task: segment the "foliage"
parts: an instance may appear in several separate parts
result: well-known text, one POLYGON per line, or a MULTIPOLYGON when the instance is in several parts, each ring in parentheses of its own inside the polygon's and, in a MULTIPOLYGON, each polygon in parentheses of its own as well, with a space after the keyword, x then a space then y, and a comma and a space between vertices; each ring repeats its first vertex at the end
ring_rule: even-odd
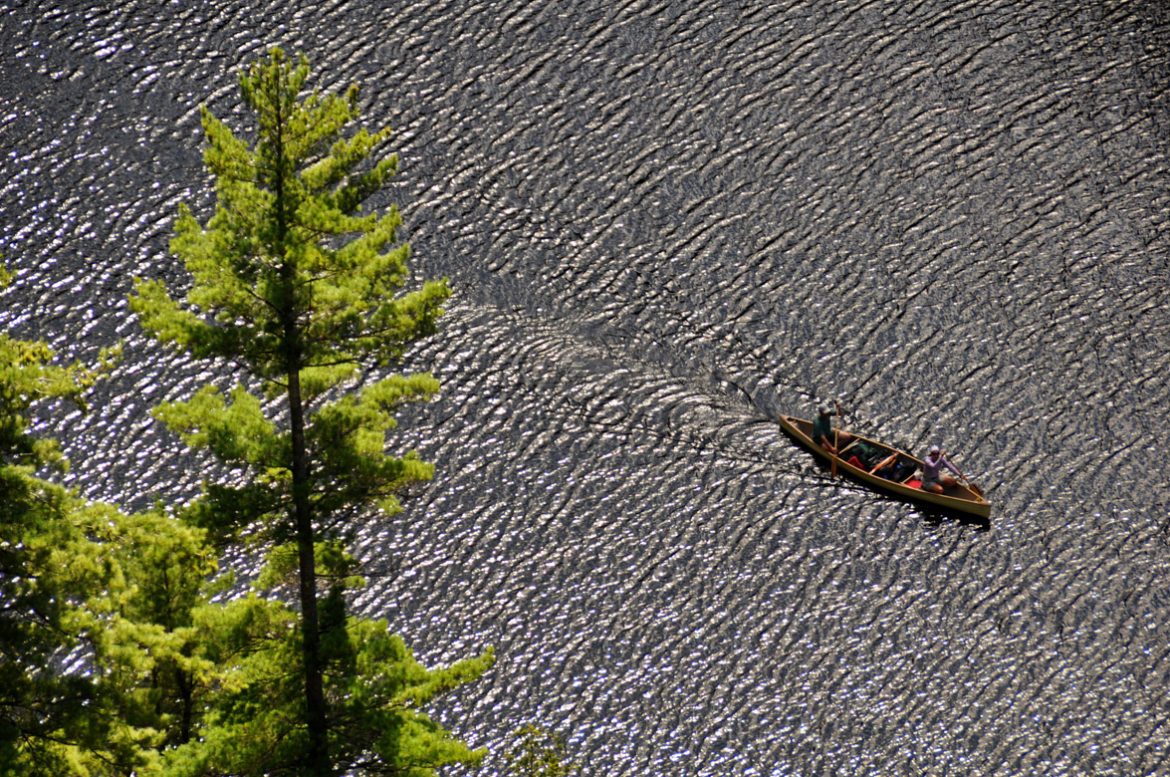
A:
MULTIPOLYGON (((54 364, 54 353, 44 342, 12 339, 6 335, 0 335, 0 461, 5 465, 19 466, 30 472, 45 465, 63 469, 67 466, 55 441, 37 438, 29 433, 29 409, 34 403, 55 400, 67 400, 85 409, 83 395, 99 374, 98 370, 85 368, 78 364, 65 367, 54 364)), ((111 352, 103 352, 103 360, 109 359, 111 352)))
POLYGON ((526 725, 512 734, 511 742, 504 755, 508 773, 517 777, 568 777, 577 771, 576 766, 566 762, 566 752, 563 740, 555 734, 535 725, 526 725))
POLYGON ((74 570, 70 550, 79 544, 80 534, 70 520, 74 504, 65 490, 35 478, 27 468, 6 463, 0 467, 0 610, 0 766, 0 774, 45 775, 62 773, 69 743, 90 739, 87 718, 84 707, 95 698, 95 687, 89 679, 46 670, 54 655, 77 644, 78 635, 71 621, 70 593, 83 577, 74 570))
MULTIPOLYGON (((164 753, 166 776, 181 777, 215 774, 298 774, 307 740, 300 718, 300 643, 296 612, 255 592, 224 606, 206 606, 195 613, 200 643, 206 650, 203 657, 212 669, 202 680, 216 688, 197 738, 164 753)), ((416 661, 399 636, 390 634, 384 622, 351 617, 327 641, 326 688, 331 704, 331 758, 362 774, 433 775, 435 766, 453 762, 475 763, 484 755, 453 739, 418 708, 443 692, 479 676, 491 664, 491 653, 438 670, 427 670, 416 661)))
POLYGON ((218 206, 205 228, 183 206, 172 245, 196 279, 184 303, 173 302, 160 282, 140 281, 131 303, 147 330, 201 358, 224 358, 244 367, 256 392, 241 386, 226 395, 207 387, 187 401, 160 406, 155 415, 194 447, 207 449, 246 477, 206 484, 204 497, 193 505, 126 514, 109 505, 91 504, 35 475, 45 467, 67 467, 56 443, 29 434, 31 406, 66 401, 79 405, 101 369, 56 366, 47 345, 0 338, 0 775, 135 775, 388 774, 424 777, 445 763, 476 763, 483 758, 421 712, 432 699, 481 675, 493 662, 492 652, 439 669, 424 669, 385 622, 354 617, 345 612, 345 591, 363 585, 358 562, 344 550, 347 530, 359 516, 399 510, 396 496, 407 485, 429 479, 433 468, 411 453, 390 457, 383 449, 402 404, 429 399, 439 388, 431 376, 385 374, 418 338, 432 333, 449 292, 443 280, 407 292, 409 247, 394 244, 399 215, 360 216, 360 206, 397 164, 392 156, 358 169, 388 133, 339 133, 356 115, 356 93, 299 96, 309 70, 275 50, 241 76, 243 97, 259 118, 258 140, 251 148, 204 110, 208 164, 217 177, 218 206), (270 559, 251 592, 229 599, 238 586, 216 563, 219 549, 241 537, 268 543, 270 559), (300 591, 300 608, 291 607, 278 596, 291 580, 300 591))
MULTIPOLYGON (((88 592, 108 589, 115 576, 86 535, 86 528, 108 519, 105 506, 87 505, 64 489, 36 476, 37 470, 48 467, 64 470, 67 465, 55 441, 37 438, 29 431, 31 409, 35 404, 68 401, 84 407, 83 395, 101 370, 54 364, 54 354, 44 343, 19 340, 0 334, 0 775, 57 775, 82 770, 88 753, 106 764, 133 764, 142 738, 102 711, 105 699, 98 681, 81 673, 62 671, 55 665, 67 651, 84 646, 101 618, 83 606, 88 592)), ((0 272, 0 282, 6 282, 9 276, 0 272)))
POLYGON ((194 447, 208 449, 224 462, 255 474, 247 485, 209 487, 209 504, 198 517, 226 536, 249 529, 287 530, 294 482, 298 418, 279 429, 263 400, 285 395, 290 412, 304 411, 304 452, 313 465, 302 475, 314 517, 322 527, 372 503, 391 513, 398 509, 396 495, 409 483, 428 480, 433 468, 410 453, 399 458, 384 454, 385 435, 396 427, 395 412, 405 403, 428 400, 439 388, 430 375, 387 375, 369 381, 369 369, 395 365, 415 340, 433 333, 449 291, 445 281, 428 281, 416 290, 401 291, 409 279, 409 246, 394 244, 401 219, 395 207, 381 215, 358 215, 362 203, 397 167, 395 155, 380 159, 363 172, 356 169, 389 134, 361 129, 348 138, 338 138, 342 129, 357 117, 357 87, 351 87, 344 96, 312 94, 298 100, 309 70, 303 58, 294 66, 275 48, 267 59, 252 66, 239 79, 244 99, 258 116, 258 140, 252 149, 204 108, 201 117, 210 144, 204 159, 216 178, 217 206, 205 229, 183 205, 171 249, 184 260, 195 281, 183 305, 171 299, 161 281, 138 281, 131 303, 145 329, 199 358, 224 358, 240 365, 261 382, 262 397, 239 385, 227 397, 209 385, 187 401, 160 406, 155 415, 194 447))
POLYGON ((348 129, 357 116, 357 87, 340 94, 302 93, 310 69, 303 57, 293 63, 276 48, 240 76, 242 98, 256 116, 255 142, 243 141, 204 108, 205 164, 215 176, 216 209, 205 225, 182 205, 171 250, 183 260, 194 281, 183 300, 174 301, 161 281, 138 280, 131 304, 145 330, 198 358, 220 359, 241 366, 244 380, 228 394, 208 385, 186 401, 161 405, 154 414, 193 448, 206 449, 236 473, 230 481, 205 483, 203 499, 183 513, 188 523, 206 530, 217 546, 245 538, 270 545, 271 559, 259 583, 265 589, 284 583, 295 569, 298 612, 258 592, 219 608, 204 604, 190 609, 190 627, 199 650, 172 653, 174 671, 189 675, 204 693, 197 734, 163 752, 173 774, 383 773, 425 775, 444 762, 474 762, 482 755, 457 742, 417 710, 433 696, 481 675, 493 661, 491 652, 442 670, 425 671, 383 624, 346 615, 345 590, 362 582, 343 545, 355 520, 400 509, 397 496, 408 485, 430 479, 433 468, 411 452, 391 457, 384 448, 403 404, 428 400, 439 388, 431 376, 387 374, 419 338, 433 334, 449 291, 445 281, 429 281, 407 291, 409 246, 397 244, 398 212, 362 215, 361 205, 397 167, 394 155, 367 162, 389 133, 348 129))

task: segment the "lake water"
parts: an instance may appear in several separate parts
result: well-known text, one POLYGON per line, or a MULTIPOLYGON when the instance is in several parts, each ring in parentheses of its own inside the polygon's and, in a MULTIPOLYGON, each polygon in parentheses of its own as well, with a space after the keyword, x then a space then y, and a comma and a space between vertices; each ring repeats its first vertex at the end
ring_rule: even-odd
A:
POLYGON ((445 386, 441 399, 410 414, 393 443, 437 462, 436 478, 391 521, 362 528, 362 551, 373 574, 358 606, 389 621, 432 664, 495 645, 500 660, 487 677, 437 707, 436 716, 470 743, 495 747, 527 721, 562 732, 588 775, 1170 775, 1170 451, 1163 425, 1170 399, 1170 13, 1162 2, 621 2, 65 2, 0 2, 0 247, 18 279, 1 297, 0 325, 82 359, 123 338, 127 355, 89 414, 52 415, 41 427, 66 441, 75 488, 132 506, 194 496, 205 466, 149 419, 148 407, 232 374, 181 360, 143 337, 125 303, 133 276, 183 278, 166 248, 178 202, 209 212, 198 104, 242 129, 235 70, 274 44, 308 54, 322 89, 362 83, 365 122, 394 126, 402 173, 371 204, 401 206, 419 277, 448 276, 455 292, 441 334, 412 353, 409 367, 432 370, 445 386), (940 442, 994 503, 989 526, 934 515, 833 478, 777 429, 776 412, 804 414, 833 397, 848 406, 847 427, 917 450, 940 442))

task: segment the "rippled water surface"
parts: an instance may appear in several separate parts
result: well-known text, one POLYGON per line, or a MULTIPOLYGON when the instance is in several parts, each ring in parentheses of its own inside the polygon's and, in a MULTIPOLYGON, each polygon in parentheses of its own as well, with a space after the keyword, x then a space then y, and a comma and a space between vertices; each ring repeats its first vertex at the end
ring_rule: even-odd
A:
POLYGON ((390 620, 430 663, 496 645, 498 666, 437 713, 468 741, 493 747, 524 721, 561 730, 590 775, 1157 775, 1170 773, 1170 553, 1167 531, 1170 298, 1170 14, 1161 2, 560 2, 10 2, 0 1, 0 247, 18 279, 1 297, 3 326, 82 358, 123 337, 127 357, 90 415, 46 418, 44 429, 67 440, 77 489, 132 505, 195 494, 203 466, 149 420, 149 406, 230 374, 179 360, 141 335, 124 302, 133 276, 182 278, 166 247, 178 202, 209 208, 197 105, 241 126, 234 72, 273 43, 308 54, 323 89, 361 82, 367 123, 394 125, 402 172, 374 205, 401 204, 420 276, 448 275, 456 292, 442 332, 409 359, 443 380, 443 398, 408 417, 395 444, 416 447, 438 465, 436 480, 395 519, 362 532, 373 581, 359 605, 390 620), (832 396, 848 404, 855 429, 917 449, 940 440, 994 502, 989 527, 933 515, 832 478, 778 431, 776 412, 804 413, 832 396))

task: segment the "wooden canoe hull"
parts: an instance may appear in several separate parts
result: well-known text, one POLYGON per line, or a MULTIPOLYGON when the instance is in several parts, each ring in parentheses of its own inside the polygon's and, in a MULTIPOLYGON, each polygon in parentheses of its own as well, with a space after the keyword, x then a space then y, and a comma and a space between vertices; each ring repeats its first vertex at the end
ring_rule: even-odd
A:
MULTIPOLYGON (((829 452, 811 438, 811 421, 781 414, 779 420, 782 429, 795 440, 816 455, 831 463, 835 460, 838 469, 853 478, 877 490, 902 498, 929 505, 942 510, 959 512, 985 519, 990 516, 990 503, 970 488, 962 484, 938 494, 916 487, 877 476, 864 469, 851 464, 846 460, 829 452)), ((848 432, 854 439, 861 440, 892 455, 896 453, 900 457, 920 468, 923 462, 914 456, 885 444, 848 432)))

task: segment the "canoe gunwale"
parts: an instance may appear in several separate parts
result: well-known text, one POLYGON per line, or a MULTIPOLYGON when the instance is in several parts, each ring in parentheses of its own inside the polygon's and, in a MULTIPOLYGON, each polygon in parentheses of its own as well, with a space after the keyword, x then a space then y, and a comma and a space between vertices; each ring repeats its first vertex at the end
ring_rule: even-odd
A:
MULTIPOLYGON (((798 424, 812 424, 806 419, 779 414, 781 428, 803 446, 819 457, 831 462, 835 460, 838 467, 852 477, 878 490, 918 502, 924 502, 941 509, 965 513, 987 519, 990 514, 990 503, 964 485, 958 486, 969 498, 934 493, 876 476, 865 470, 826 450, 801 429, 798 424)), ((852 437, 886 451, 886 455, 897 453, 921 468, 923 462, 913 455, 889 445, 849 432, 852 437)))

